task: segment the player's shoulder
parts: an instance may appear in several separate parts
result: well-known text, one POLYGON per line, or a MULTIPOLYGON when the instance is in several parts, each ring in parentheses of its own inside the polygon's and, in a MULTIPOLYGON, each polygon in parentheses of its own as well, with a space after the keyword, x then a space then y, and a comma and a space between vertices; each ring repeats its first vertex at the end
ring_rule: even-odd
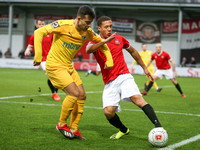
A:
POLYGON ((117 38, 125 39, 126 38, 121 35, 117 34, 114 36, 117 38))
POLYGON ((74 20, 72 19, 61 19, 63 20, 58 20, 52 23, 53 24, 60 26, 67 25, 73 25, 74 20))
POLYGON ((162 54, 167 55, 169 55, 169 53, 165 51, 162 51, 162 54))

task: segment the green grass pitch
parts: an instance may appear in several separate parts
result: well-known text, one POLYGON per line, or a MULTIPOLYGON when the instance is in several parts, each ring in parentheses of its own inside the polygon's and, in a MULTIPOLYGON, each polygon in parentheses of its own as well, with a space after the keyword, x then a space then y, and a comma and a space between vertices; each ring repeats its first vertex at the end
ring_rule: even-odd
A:
MULTIPOLYGON (((79 125, 80 130, 83 136, 87 138, 87 141, 82 141, 77 139, 71 140, 67 139, 57 131, 55 127, 59 119, 62 101, 60 103, 52 100, 47 83, 47 78, 43 71, 39 70, 9 69, 0 69, 0 150, 16 150, 31 149, 44 150, 48 149, 57 150, 68 150, 73 149, 78 150, 97 149, 102 150, 106 149, 113 150, 111 149, 135 150, 142 149, 146 150, 153 149, 158 149, 151 146, 148 141, 148 132, 154 127, 143 112, 138 107, 131 103, 121 102, 122 112, 118 113, 123 123, 130 128, 130 134, 119 140, 110 140, 109 137, 118 131, 118 130, 111 126, 105 118, 102 108, 102 92, 104 85, 101 76, 90 75, 85 78, 85 72, 79 72, 81 78, 82 78, 84 87, 87 93, 87 98, 84 110, 84 114, 79 125)), ((151 104, 156 111, 159 119, 164 128, 168 131, 169 139, 167 146, 171 145, 200 134, 200 78, 182 78, 178 77, 177 79, 188 98, 182 98, 170 81, 165 79, 157 81, 157 84, 164 89, 159 94, 153 87, 146 97, 144 97, 147 102, 151 104)), ((200 149, 200 140, 196 141, 177 148, 179 150, 196 150, 200 149)), ((134 75, 135 80, 139 87, 139 88, 143 88, 144 83, 148 79, 144 76, 138 75, 134 75)), ((59 94, 62 100, 65 98, 65 94, 59 89, 59 94)))

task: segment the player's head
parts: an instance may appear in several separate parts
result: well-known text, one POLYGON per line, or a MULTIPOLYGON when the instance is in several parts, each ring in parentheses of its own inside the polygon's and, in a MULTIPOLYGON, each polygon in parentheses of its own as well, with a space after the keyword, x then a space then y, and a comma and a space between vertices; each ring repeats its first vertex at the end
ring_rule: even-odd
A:
POLYGON ((82 31, 86 31, 90 26, 91 28, 91 24, 94 18, 95 18, 95 14, 92 8, 87 5, 84 5, 80 7, 77 13, 77 21, 79 29, 84 30, 82 31))
POLYGON ((106 39, 107 38, 111 35, 112 31, 112 21, 110 17, 104 16, 100 16, 102 17, 98 18, 97 23, 99 32, 100 32, 102 38, 106 39))
POLYGON ((142 45, 142 50, 145 51, 147 50, 147 46, 144 42, 142 45))
POLYGON ((159 42, 157 45, 156 43, 156 52, 159 54, 162 50, 162 46, 159 42))
POLYGON ((45 26, 45 24, 44 20, 40 19, 39 18, 36 22, 36 28, 40 28, 44 26, 45 26))

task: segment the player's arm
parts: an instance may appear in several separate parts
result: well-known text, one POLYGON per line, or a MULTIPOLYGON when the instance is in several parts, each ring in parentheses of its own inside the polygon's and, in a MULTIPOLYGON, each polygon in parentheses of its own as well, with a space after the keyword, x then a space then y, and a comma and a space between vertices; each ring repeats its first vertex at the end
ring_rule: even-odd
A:
POLYGON ((24 53, 25 56, 30 56, 32 51, 33 51, 33 46, 29 44, 26 49, 24 53))
POLYGON ((41 27, 43 28, 40 28, 34 31, 34 44, 35 52, 34 61, 33 65, 36 66, 40 64, 42 60, 42 43, 43 37, 47 35, 48 33, 46 29, 44 28, 46 27, 41 27))
MULTIPOLYGON (((109 68, 113 67, 114 63, 113 65, 113 61, 112 56, 110 50, 107 45, 108 44, 105 44, 100 47, 100 48, 102 52, 105 56, 107 60, 105 65, 105 69, 109 69, 109 68)), ((93 41, 91 42, 97 43, 102 42, 102 39, 97 35, 95 35, 97 34, 93 32, 91 28, 90 30, 90 34, 91 38, 90 36, 90 41, 93 41)))
POLYGON ((114 39, 115 38, 115 34, 117 33, 112 34, 110 37, 109 37, 106 39, 102 40, 102 41, 95 44, 90 44, 92 43, 88 44, 88 46, 86 48, 86 52, 89 54, 94 52, 104 45, 104 44, 108 43, 114 39))
POLYGON ((42 43, 43 37, 49 35, 49 34, 53 34, 60 33, 60 29, 59 28, 60 26, 59 21, 56 21, 54 22, 36 30, 35 29, 34 36, 34 44, 35 52, 34 61, 33 65, 36 66, 40 64, 42 60, 42 43))
POLYGON ((174 73, 175 71, 175 63, 173 59, 172 58, 168 61, 170 61, 172 65, 172 69, 174 73))
POLYGON ((145 74, 153 81, 154 81, 154 80, 151 74, 148 70, 141 57, 136 49, 131 46, 126 50, 130 53, 130 54, 136 61, 143 69, 145 74))

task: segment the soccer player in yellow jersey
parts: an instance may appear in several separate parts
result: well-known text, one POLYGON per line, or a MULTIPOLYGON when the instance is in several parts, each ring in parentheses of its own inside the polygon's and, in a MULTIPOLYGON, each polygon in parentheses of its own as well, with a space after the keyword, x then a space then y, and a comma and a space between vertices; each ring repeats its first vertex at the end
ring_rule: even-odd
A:
MULTIPOLYGON (((147 51, 147 46, 146 44, 142 44, 142 51, 139 53, 145 65, 147 66, 148 63, 151 59, 152 53, 153 55, 152 51, 148 50, 147 51)), ((153 64, 151 63, 148 68, 149 72, 153 75, 155 72, 153 66, 153 64)), ((159 92, 163 89, 161 88, 159 88, 156 83, 155 81, 153 85, 157 91, 159 92)), ((151 80, 147 81, 145 84, 145 88, 143 89, 147 90, 146 89, 149 84, 151 80)), ((135 59, 132 64, 132 69, 133 67, 136 62, 135 59)))
POLYGON ((107 60, 105 64, 105 68, 110 69, 113 65, 113 60, 109 49, 105 43, 106 43, 114 39, 114 35, 103 41, 96 33, 94 33, 90 27, 92 22, 95 17, 94 12, 89 6, 85 5, 80 7, 78 11, 77 16, 74 20, 59 20, 54 22, 39 29, 34 32, 34 44, 35 50, 34 65, 39 65, 42 60, 42 41, 43 37, 50 34, 54 34, 52 46, 47 57, 46 64, 46 72, 50 80, 55 87, 64 91, 67 95, 63 102, 61 111, 60 120, 56 126, 57 130, 61 132, 66 138, 77 138, 85 140, 81 135, 78 129, 78 125, 80 121, 81 117, 83 113, 83 107, 85 102, 86 96, 83 86, 82 82, 78 74, 72 65, 72 61, 75 55, 80 49, 83 44, 87 41, 92 41, 98 44, 96 45, 101 47, 103 52, 107 60), (71 117, 70 126, 67 126, 67 120, 71 113, 71 117))

